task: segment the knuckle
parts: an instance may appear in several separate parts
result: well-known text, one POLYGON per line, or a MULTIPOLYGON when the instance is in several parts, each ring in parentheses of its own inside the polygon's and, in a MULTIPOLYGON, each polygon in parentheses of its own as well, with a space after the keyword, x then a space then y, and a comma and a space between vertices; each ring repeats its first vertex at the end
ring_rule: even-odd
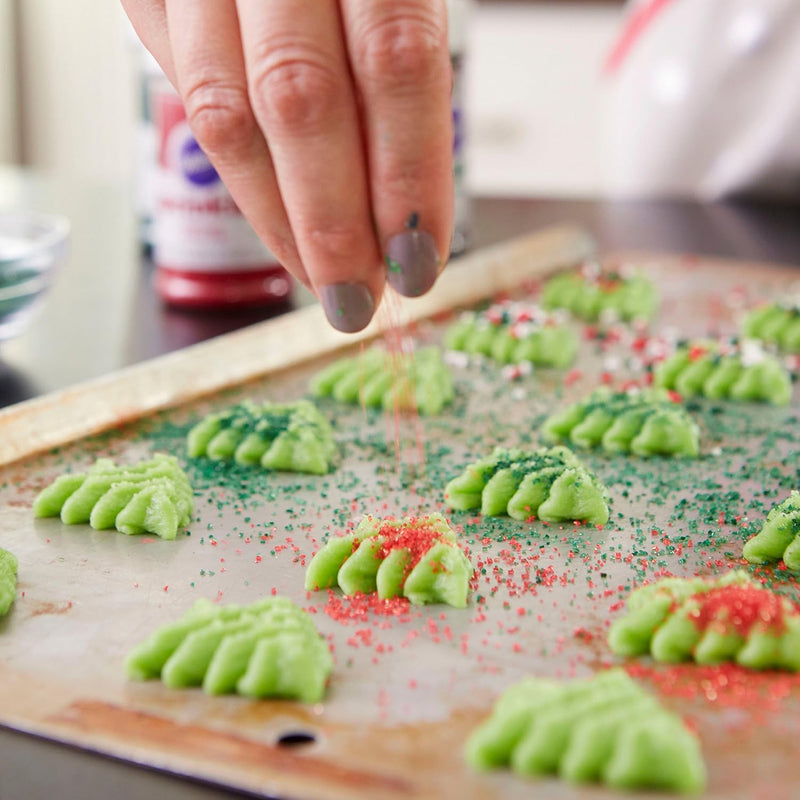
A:
POLYGON ((445 186, 451 179, 451 166, 446 152, 443 157, 438 151, 430 151, 411 159, 389 159, 382 167, 379 178, 383 194, 404 206, 419 204, 419 198, 425 198, 430 195, 432 186, 445 186))
POLYGON ((199 144, 209 157, 213 158, 222 153, 229 152, 245 147, 251 142, 256 127, 245 88, 214 82, 205 82, 196 85, 184 94, 184 101, 188 122, 199 144))
POLYGON ((358 256, 363 252, 366 242, 371 241, 368 234, 357 226, 338 223, 317 224, 309 228, 306 232, 307 240, 311 243, 321 260, 330 264, 346 264, 359 263, 358 256))
POLYGON ((265 124, 296 133, 316 129, 334 114, 341 97, 341 81, 334 68, 326 63, 321 55, 306 48, 290 46, 279 47, 262 47, 262 53, 255 59, 250 82, 250 92, 254 108, 265 124))
POLYGON ((446 31, 431 15, 420 13, 416 15, 396 13, 374 23, 357 34, 355 45, 355 58, 365 80, 373 86, 392 88, 425 86, 447 74, 448 53, 446 31))

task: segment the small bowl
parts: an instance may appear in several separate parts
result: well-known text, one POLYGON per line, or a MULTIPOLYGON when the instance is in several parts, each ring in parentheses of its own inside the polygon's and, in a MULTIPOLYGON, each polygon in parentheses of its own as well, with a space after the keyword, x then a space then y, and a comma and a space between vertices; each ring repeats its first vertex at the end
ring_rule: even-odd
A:
POLYGON ((41 302, 66 254, 70 227, 68 221, 62 217, 23 211, 0 211, 0 341, 17 335, 22 331, 41 302))

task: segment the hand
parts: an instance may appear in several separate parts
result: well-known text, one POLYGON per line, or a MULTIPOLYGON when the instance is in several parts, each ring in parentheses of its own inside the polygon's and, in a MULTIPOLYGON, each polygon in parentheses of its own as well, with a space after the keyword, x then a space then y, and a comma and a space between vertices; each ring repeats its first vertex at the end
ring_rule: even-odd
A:
POLYGON ((431 288, 448 254, 452 224, 452 155, 451 78, 445 0, 121 0, 137 32, 182 97, 193 133, 260 237, 288 270, 317 294, 333 327, 351 333, 368 325, 387 282, 404 296, 419 296, 431 288))

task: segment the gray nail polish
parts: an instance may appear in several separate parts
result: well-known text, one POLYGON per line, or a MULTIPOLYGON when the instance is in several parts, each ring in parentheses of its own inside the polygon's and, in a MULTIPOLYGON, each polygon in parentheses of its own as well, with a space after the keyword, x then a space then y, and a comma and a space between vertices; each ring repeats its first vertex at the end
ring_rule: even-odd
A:
POLYGON ((320 287, 320 300, 326 315, 332 326, 342 332, 351 333, 359 331, 366 327, 375 312, 375 300, 367 287, 359 283, 351 282, 344 282, 320 287))
POLYGON ((385 259, 388 268, 387 281, 399 294, 409 297, 417 297, 428 291, 436 281, 440 267, 440 262, 433 237, 426 231, 417 228, 418 218, 415 213, 409 217, 406 230, 390 238, 387 243, 385 259))

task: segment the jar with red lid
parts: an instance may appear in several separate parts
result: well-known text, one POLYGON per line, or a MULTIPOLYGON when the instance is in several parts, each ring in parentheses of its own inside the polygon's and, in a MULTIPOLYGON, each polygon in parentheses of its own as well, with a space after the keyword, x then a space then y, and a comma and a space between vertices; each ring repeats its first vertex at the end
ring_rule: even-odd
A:
POLYGON ((200 308, 226 308, 278 304, 286 301, 293 289, 290 277, 258 237, 240 211, 211 163, 196 141, 189 127, 182 101, 165 81, 153 92, 154 114, 158 140, 158 161, 154 229, 154 259, 156 266, 156 289, 161 298, 170 305, 200 308))

